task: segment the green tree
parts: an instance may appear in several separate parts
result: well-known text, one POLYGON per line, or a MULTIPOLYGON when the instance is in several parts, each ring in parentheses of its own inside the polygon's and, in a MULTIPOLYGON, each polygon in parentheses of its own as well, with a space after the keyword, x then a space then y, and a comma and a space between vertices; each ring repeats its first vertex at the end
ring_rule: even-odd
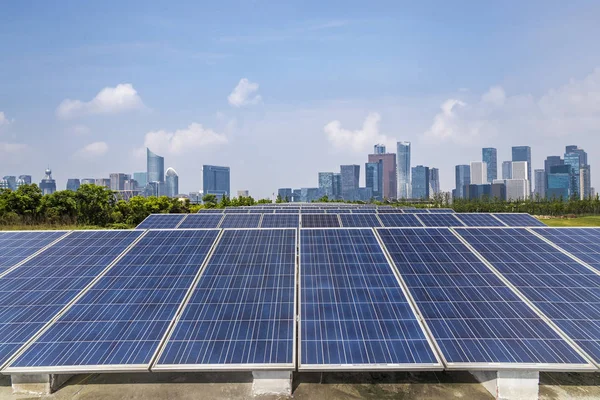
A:
POLYGON ((7 201, 6 205, 9 211, 13 212, 20 216, 24 223, 33 223, 37 222, 37 218, 38 210, 40 206, 42 198, 42 192, 36 184, 29 185, 21 185, 16 191, 8 193, 7 201))
POLYGON ((80 186, 76 193, 77 206, 79 213, 78 222, 82 224, 104 226, 111 222, 111 216, 115 201, 112 192, 104 187, 89 184, 85 184, 80 186))
POLYGON ((273 202, 269 199, 261 199, 256 203, 261 204, 270 204, 273 202))
POLYGON ((130 225, 137 225, 143 221, 150 213, 148 210, 146 203, 146 198, 139 196, 135 196, 130 199, 129 204, 129 214, 126 218, 126 223, 130 225))
POLYGON ((205 194, 202 199, 204 204, 205 208, 209 209, 211 208, 215 208, 217 205, 217 199, 216 195, 212 194, 205 194))
POLYGON ((224 208, 230 206, 230 201, 228 196, 224 195, 221 198, 221 199, 218 206, 220 208, 224 208))
POLYGON ((76 199, 76 193, 68 190, 59 191, 42 197, 39 209, 39 215, 43 217, 46 223, 55 224, 73 224, 77 222, 78 214, 78 207, 76 199))

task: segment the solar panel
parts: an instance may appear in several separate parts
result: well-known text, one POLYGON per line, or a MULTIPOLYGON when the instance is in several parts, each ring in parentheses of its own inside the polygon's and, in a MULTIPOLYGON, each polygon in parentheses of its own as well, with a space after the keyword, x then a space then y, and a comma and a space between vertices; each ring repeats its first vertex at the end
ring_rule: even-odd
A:
POLYGON ((429 213, 455 213, 455 211, 453 209, 449 208, 430 208, 428 209, 429 213))
POLYGON ((441 366, 412 308, 406 298, 397 279, 371 229, 302 229, 300 243, 300 294, 300 370, 314 370, 323 369, 332 370, 355 369, 417 369, 422 368, 435 369, 441 366))
POLYGON ((190 229, 213 228, 218 228, 219 224, 223 217, 223 214, 189 214, 186 218, 178 227, 180 229, 190 229))
POLYGON ((259 214, 237 215, 239 214, 228 214, 224 216, 224 217, 219 227, 222 228, 258 228, 261 219, 261 215, 259 214))
POLYGON ((198 213, 202 214, 204 213, 209 214, 223 214, 223 209, 200 209, 198 212, 198 213))
POLYGON ((67 233, 66 231, 11 231, 7 232, 0 232, 0 274, 4 273, 6 270, 24 260, 46 246, 52 243, 67 233))
POLYGON ((176 228, 179 223, 188 215, 186 214, 151 214, 135 228, 138 229, 171 229, 176 228))
POLYGON ((490 214, 484 213, 457 213, 453 215, 465 224, 464 225, 472 227, 479 227, 502 226, 506 226, 501 222, 490 214))
POLYGON ((422 227, 423 225, 417 218, 415 215, 410 214, 388 213, 380 214, 378 216, 382 223, 384 227, 422 227))
POLYGON ((546 227, 546 225, 537 219, 528 214, 524 213, 497 213, 492 214, 508 226, 517 227, 530 227, 539 226, 546 227))
POLYGON ((145 232, 140 230, 130 231, 106 230, 108 231, 75 231, 46 250, 0 278, 0 352, 0 366, 4 364, 18 349, 28 341, 67 304, 71 301, 136 239, 145 232))
POLYGON ((264 209, 250 209, 249 212, 251 214, 273 214, 274 212, 274 210, 264 209))
POLYGON ((351 209, 351 213, 356 214, 371 213, 369 214, 377 213, 377 209, 373 208, 358 208, 356 209, 351 209))
POLYGON ((381 223, 380 222, 375 214, 341 214, 340 217, 343 227, 380 227, 381 223))
POLYGON ((578 369, 588 362, 525 303, 482 262, 448 229, 434 228, 419 229, 378 229, 377 231, 406 284, 424 319, 436 341, 449 368, 466 368, 466 365, 498 363, 509 364, 511 368, 525 367, 530 369, 533 364, 545 364, 541 368, 549 368, 548 364, 563 369, 574 363, 573 368, 578 369))
POLYGON ((533 231, 539 234, 594 268, 600 272, 600 228, 533 228, 533 231))
POLYGON ((58 371, 66 369, 81 372, 126 370, 131 371, 147 371, 159 346, 218 234, 219 230, 159 230, 149 232, 138 242, 100 279, 9 366, 8 371, 20 371, 25 372, 54 370, 58 371))
POLYGON ((449 214, 435 213, 433 214, 419 214, 418 218, 425 226, 432 227, 449 227, 464 226, 462 222, 455 218, 454 214, 449 214))
POLYGON ((600 275, 575 261, 534 234, 522 228, 499 228, 479 229, 471 228, 455 230, 484 257, 513 285, 596 361, 600 363, 600 275))
POLYGON ((299 228, 299 214, 276 214, 270 215, 268 214, 263 216, 261 223, 261 228, 299 228))
POLYGON ((280 213, 287 214, 291 213, 295 214, 299 214, 300 212, 300 210, 299 209, 291 208, 280 208, 282 209, 277 209, 273 212, 276 214, 282 214, 280 213))
POLYGON ((347 214, 352 213, 352 210, 347 208, 343 209, 333 209, 327 208, 326 211, 326 213, 333 214, 347 214))
POLYGON ((321 214, 301 214, 302 228, 327 227, 340 227, 340 223, 337 215, 331 214, 319 215, 321 214))
POLYGON ((247 214, 249 213, 249 209, 245 208, 241 208, 236 207, 232 208, 226 208, 224 209, 224 213, 229 214, 247 214))
POLYGON ((402 209, 398 208, 389 208, 381 209, 381 208, 376 211, 381 214, 386 213, 398 214, 399 213, 404 213, 404 211, 402 209))
POLYGON ((302 214, 325 214, 327 210, 323 209, 312 208, 308 209, 304 208, 300 210, 301 215, 302 214))
POLYGON ((253 230, 224 231, 219 242, 171 335, 163 349, 153 370, 167 369, 198 370, 226 366, 237 369, 254 369, 266 366, 273 368, 294 368, 295 344, 295 279, 296 229, 253 230))
POLYGON ((403 208, 402 211, 406 213, 421 214, 428 214, 429 212, 429 210, 428 209, 420 208, 403 208))

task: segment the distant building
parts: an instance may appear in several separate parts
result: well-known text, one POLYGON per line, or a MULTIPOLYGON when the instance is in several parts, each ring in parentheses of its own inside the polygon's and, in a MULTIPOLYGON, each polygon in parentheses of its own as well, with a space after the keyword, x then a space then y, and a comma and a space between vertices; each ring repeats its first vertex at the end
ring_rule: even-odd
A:
POLYGON ((482 161, 486 163, 487 167, 487 183, 492 184, 493 180, 497 179, 497 148, 482 148, 482 161))
POLYGON ((110 176, 110 189, 114 191, 124 190, 124 187, 126 178, 126 174, 122 173, 111 173, 110 176))
POLYGON ((85 179, 81 179, 81 185, 86 184, 95 184, 95 179, 93 178, 83 178, 85 179))
POLYGON ((301 193, 302 195, 301 189, 293 189, 292 194, 292 200, 290 201, 297 202, 301 202, 301 193))
POLYGON ((333 176, 333 199, 337 200, 341 199, 342 190, 341 177, 341 173, 334 173, 333 176))
POLYGON ((383 150, 384 153, 377 153, 377 144, 375 154, 368 154, 368 163, 382 162, 382 183, 381 198, 394 199, 397 197, 397 175, 396 154, 392 153, 385 153, 385 145, 378 150, 383 150))
POLYGON ((534 170, 535 182, 535 187, 534 194, 535 198, 540 198, 542 199, 546 197, 546 177, 545 170, 543 169, 536 169, 534 170))
POLYGON ((366 187, 371 189, 371 194, 374 199, 379 201, 383 200, 383 173, 384 175, 383 166, 383 161, 379 160, 378 162, 369 162, 365 164, 365 175, 366 187))
POLYGON ((300 190, 301 192, 300 197, 301 197, 300 201, 303 202, 309 202, 316 201, 320 198, 319 193, 320 193, 319 188, 301 188, 300 190))
POLYGON ((524 200, 529 198, 530 192, 529 187, 528 180, 522 179, 509 179, 504 181, 506 186, 506 200, 511 201, 524 200))
POLYGON ((351 201, 355 199, 357 195, 357 191, 359 187, 360 167, 359 165, 340 165, 341 181, 341 195, 342 199, 351 201))
POLYGON ((327 196, 329 199, 333 199, 333 178, 334 172, 318 172, 318 183, 320 191, 323 196, 327 196))
POLYGON ((365 202, 369 202, 373 197, 373 194, 371 188, 365 187, 361 187, 357 189, 356 194, 356 200, 365 202))
POLYGON ((459 198, 466 198, 464 189, 465 185, 470 185, 471 181, 470 176, 470 165, 457 165, 455 168, 455 186, 454 197, 459 198))
POLYGON ((439 169, 437 168, 430 168, 429 171, 429 183, 430 197, 432 197, 440 193, 440 186, 439 169))
POLYGON ((283 201, 292 202, 293 198, 293 192, 291 188, 282 188, 278 189, 278 195, 283 201))
POLYGON ((397 188, 398 192, 397 197, 399 199, 406 199, 416 197, 411 192, 411 179, 410 175, 411 171, 411 142, 397 142, 397 188))
POLYGON ((411 186, 412 194, 412 198, 417 199, 429 199, 429 179, 430 175, 428 167, 420 165, 412 168, 411 172, 412 176, 411 186))
POLYGON ((17 180, 16 176, 4 176, 3 179, 6 183, 4 184, 9 187, 6 188, 13 190, 11 191, 15 191, 17 188, 17 180))
POLYGON ((492 184, 470 184, 464 186, 465 197, 470 200, 473 200, 485 198, 492 198, 492 184))
POLYGON ((24 184, 30 185, 32 182, 32 176, 30 175, 21 175, 18 177, 18 181, 21 181, 21 185, 24 184))
POLYGON ((580 168, 580 195, 581 199, 587 199, 593 197, 591 184, 591 180, 590 165, 585 165, 580 168))
POLYGON ((555 165, 550 167, 550 172, 548 175, 548 184, 546 194, 547 199, 559 199, 568 200, 571 196, 571 165, 555 165))
POLYGON ((67 180, 66 189, 67 190, 73 191, 77 191, 79 189, 80 185, 80 180, 77 178, 71 178, 67 180))
MULTIPOLYGON (((513 146, 512 149, 512 162, 519 161, 523 161, 527 162, 527 167, 528 169, 527 176, 530 177, 532 176, 531 157, 531 147, 527 146, 513 146)), ((512 179, 514 179, 514 170, 512 179)), ((530 191, 531 193, 531 188, 530 191)))
POLYGON ((193 204, 200 204, 202 201, 202 195, 199 193, 201 192, 190 192, 189 195, 190 203, 193 204))
POLYGON ((566 146, 564 157, 564 164, 567 164, 571 166, 571 196, 577 196, 581 199, 589 197, 591 193, 591 180, 581 181, 581 170, 585 168, 584 178, 590 175, 590 168, 588 164, 588 157, 586 152, 574 145, 566 146))
POLYGON ((504 161, 502 164, 502 178, 503 180, 508 179, 512 179, 512 161, 504 161))
POLYGON ((124 190, 127 191, 142 191, 142 187, 139 186, 138 182, 134 179, 126 179, 124 183, 124 190))
POLYGON ((154 153, 147 148, 147 182, 164 182, 164 158, 154 153))
POLYGON ((148 176, 147 172, 134 172, 133 175, 133 179, 138 183, 139 187, 144 187, 147 185, 148 181, 147 176, 148 178, 148 176))
POLYGON ((41 180, 39 187, 41 190, 43 195, 50 194, 54 193, 56 190, 56 183, 54 179, 53 179, 51 175, 52 172, 49 168, 45 170, 45 175, 44 179, 41 180))
POLYGON ((477 185, 486 184, 487 182, 487 164, 484 162, 471 162, 470 167, 470 176, 471 184, 477 185))
POLYGON ((0 189, 9 190, 10 188, 9 184, 7 180, 3 178, 4 179, 0 179, 0 189))
POLYGON ((110 179, 106 178, 98 178, 96 179, 95 180, 95 185, 104 187, 110 189, 110 185, 111 183, 110 179))
POLYGON ((166 195, 171 198, 176 198, 179 193, 179 189, 178 174, 173 168, 169 167, 166 172, 166 183, 165 181, 166 189, 166 195))
POLYGON ((498 182, 498 180, 494 180, 494 181, 491 186, 491 197, 495 199, 504 200, 506 200, 506 186, 503 180, 500 181, 502 182, 498 182))
POLYGON ((219 199, 223 196, 230 196, 231 193, 230 188, 230 168, 225 166, 203 165, 203 191, 204 195, 209 194, 215 194, 219 199))
POLYGON ((386 146, 382 144, 377 144, 375 145, 374 146, 374 154, 385 154, 386 152, 386 146))
POLYGON ((249 190, 238 190, 237 193, 237 197, 250 197, 249 190))

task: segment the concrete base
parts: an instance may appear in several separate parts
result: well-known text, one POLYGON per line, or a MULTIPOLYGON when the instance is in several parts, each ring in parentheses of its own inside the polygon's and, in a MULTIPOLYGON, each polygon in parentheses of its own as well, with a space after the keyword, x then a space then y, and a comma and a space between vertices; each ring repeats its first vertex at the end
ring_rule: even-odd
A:
POLYGON ((11 375, 11 381, 12 389, 14 394, 23 394, 46 395, 52 394, 54 392, 70 379, 74 375, 38 374, 36 375, 11 375))
POLYGON ((292 392, 292 371, 253 371, 253 379, 252 391, 254 396, 271 394, 291 396, 292 392))
POLYGON ((539 393, 539 371, 502 370, 504 371, 470 371, 473 376, 498 400, 537 400, 539 393))

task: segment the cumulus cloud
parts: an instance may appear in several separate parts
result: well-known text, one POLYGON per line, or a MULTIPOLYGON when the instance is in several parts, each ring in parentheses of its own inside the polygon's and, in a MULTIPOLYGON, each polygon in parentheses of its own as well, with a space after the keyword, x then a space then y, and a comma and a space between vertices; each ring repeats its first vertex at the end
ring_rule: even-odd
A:
POLYGON ((256 94, 259 88, 259 84, 250 81, 246 78, 242 78, 232 92, 228 97, 229 104, 235 107, 240 107, 248 105, 254 105, 260 103, 262 99, 260 95, 256 94))
POLYGON ((56 111, 57 117, 61 119, 69 119, 87 115, 104 114, 112 114, 145 108, 141 98, 131 84, 128 83, 124 84, 120 84, 115 87, 107 87, 103 89, 91 100, 87 102, 76 100, 66 99, 61 102, 56 111))
MULTIPOLYGON (((144 146, 154 150, 160 154, 179 155, 191 151, 210 146, 226 144, 228 140, 224 134, 220 134, 210 129, 204 128, 200 123, 192 123, 187 128, 178 130, 173 132, 162 130, 148 132, 145 136, 144 146)), ((138 149, 136 154, 140 154, 138 149)))
POLYGON ((4 126, 9 125, 12 121, 9 120, 6 116, 4 112, 0 112, 0 127, 4 126))
POLYGON ((93 142, 78 150, 76 154, 81 157, 96 157, 104 155, 108 152, 109 146, 104 142, 93 142))
POLYGON ((367 151, 376 143, 382 143, 393 148, 394 144, 394 139, 380 133, 379 130, 379 124, 381 117, 379 113, 371 112, 366 118, 361 129, 355 130, 350 130, 343 128, 341 122, 337 120, 332 121, 324 126, 324 131, 330 143, 338 150, 349 150, 357 153, 367 151))

